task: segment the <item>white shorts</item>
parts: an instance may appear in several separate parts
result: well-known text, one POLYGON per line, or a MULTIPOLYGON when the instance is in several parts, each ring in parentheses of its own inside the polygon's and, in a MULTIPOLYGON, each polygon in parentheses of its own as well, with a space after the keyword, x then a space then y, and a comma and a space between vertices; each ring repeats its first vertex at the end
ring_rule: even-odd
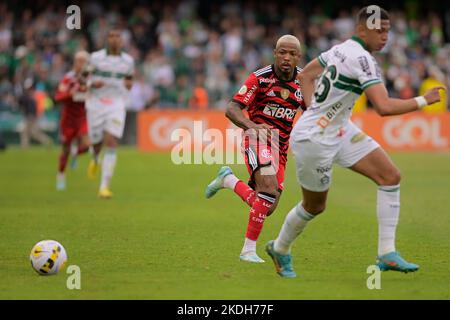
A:
POLYGON ((328 190, 331 184, 332 178, 332 166, 336 163, 343 167, 347 168, 352 166, 372 151, 379 147, 378 143, 359 129, 354 124, 350 123, 347 127, 341 142, 338 144, 329 146, 316 142, 310 140, 292 141, 291 145, 296 163, 297 178, 301 186, 309 191, 320 192, 328 190))
POLYGON ((95 108, 87 109, 87 113, 88 131, 90 139, 93 144, 97 144, 103 140, 104 132, 107 132, 115 137, 119 139, 122 137, 124 129, 126 113, 125 108, 118 108, 108 109, 108 106, 103 108, 95 108))

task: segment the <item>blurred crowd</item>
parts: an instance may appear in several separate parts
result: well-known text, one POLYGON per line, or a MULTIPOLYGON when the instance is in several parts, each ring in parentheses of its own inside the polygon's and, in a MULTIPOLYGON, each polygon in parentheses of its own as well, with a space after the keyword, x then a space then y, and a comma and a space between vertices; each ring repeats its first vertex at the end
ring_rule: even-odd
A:
MULTIPOLYGON (((123 30, 124 50, 133 56, 136 62, 135 84, 132 89, 129 109, 137 111, 147 108, 190 108, 195 109, 224 108, 250 72, 272 62, 274 43, 280 35, 288 33, 296 35, 301 41, 303 48, 302 66, 323 51, 351 36, 354 29, 353 18, 359 7, 329 10, 320 5, 304 7, 300 4, 254 1, 227 1, 223 3, 197 0, 175 1, 152 1, 148 4, 130 0, 125 4, 113 1, 107 5, 94 1, 81 2, 81 30, 69 30, 66 26, 66 4, 47 4, 43 1, 37 1, 34 6, 16 9, 6 3, 0 3, 0 110, 21 108, 19 98, 23 93, 25 80, 32 77, 34 88, 43 94, 36 97, 38 113, 53 106, 52 96, 58 83, 71 66, 73 54, 81 48, 93 52, 105 46, 106 34, 110 25, 120 26, 123 30)), ((408 98, 419 94, 428 84, 441 83, 448 85, 450 81, 450 47, 449 38, 450 12, 422 11, 418 5, 390 10, 392 28, 388 45, 377 57, 383 70, 389 92, 394 97, 408 98)))

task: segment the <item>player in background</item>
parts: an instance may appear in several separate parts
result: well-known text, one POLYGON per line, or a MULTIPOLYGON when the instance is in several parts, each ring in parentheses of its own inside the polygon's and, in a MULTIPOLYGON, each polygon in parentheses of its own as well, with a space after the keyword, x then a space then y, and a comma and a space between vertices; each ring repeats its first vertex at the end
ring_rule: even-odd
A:
POLYGON ((358 97, 364 92, 380 116, 398 115, 418 110, 427 105, 439 101, 439 88, 431 89, 422 96, 410 99, 400 99, 390 98, 383 82, 380 71, 371 52, 380 51, 386 44, 390 27, 389 15, 385 10, 378 7, 379 17, 373 21, 372 13, 365 7, 357 14, 356 32, 355 36, 323 53, 309 63, 299 75, 303 94, 308 109, 303 113, 302 118, 294 127, 291 139, 292 150, 296 161, 297 175, 303 194, 303 200, 289 212, 276 240, 267 242, 266 250, 273 260, 278 274, 284 277, 295 277, 290 251, 292 243, 303 230, 309 221, 325 210, 327 195, 331 183, 333 163, 337 163, 369 178, 377 184, 378 250, 377 264, 381 270, 392 270, 404 272, 412 272, 418 270, 419 266, 404 260, 395 248, 395 236, 400 207, 400 172, 386 153, 374 140, 366 135, 350 121, 353 106, 358 97), (314 83, 320 75, 317 85, 314 83))
POLYGON ((93 146, 93 158, 90 163, 88 169, 88 175, 91 179, 95 178, 99 168, 99 156, 103 146, 105 146, 105 153, 103 157, 101 168, 101 182, 99 190, 99 197, 104 198, 112 198, 112 193, 110 190, 110 182, 114 173, 117 157, 117 149, 119 141, 123 134, 126 113, 125 106, 129 97, 129 92, 132 87, 134 70, 134 60, 130 55, 122 51, 121 29, 112 29, 108 32, 107 47, 91 54, 89 66, 90 78, 88 82, 89 92, 86 102, 89 136, 93 146))
POLYGON ((71 166, 75 168, 77 156, 88 151, 89 144, 86 115, 85 107, 84 103, 86 95, 86 80, 83 76, 83 71, 89 60, 89 53, 85 51, 80 51, 75 54, 74 59, 73 69, 65 75, 59 85, 55 94, 55 101, 63 103, 60 125, 62 149, 59 159, 56 187, 57 191, 66 189, 65 170, 71 151, 72 141, 77 140, 77 147, 73 149, 71 157, 72 157, 71 166))
POLYGON ((244 183, 235 176, 229 167, 222 167, 219 171, 218 176, 207 186, 205 194, 208 199, 217 193, 219 189, 226 188, 231 189, 245 202, 251 207, 245 240, 240 256, 240 260, 257 263, 264 262, 256 253, 256 243, 261 232, 265 219, 275 210, 282 190, 289 143, 289 137, 297 111, 304 106, 297 75, 300 70, 297 66, 300 60, 301 54, 300 42, 295 36, 285 35, 278 39, 274 53, 275 60, 273 65, 269 65, 250 74, 245 83, 234 97, 227 107, 226 116, 237 126, 244 129, 243 146, 247 168, 250 175, 249 184, 244 183), (248 109, 249 119, 244 115, 243 109, 248 109))

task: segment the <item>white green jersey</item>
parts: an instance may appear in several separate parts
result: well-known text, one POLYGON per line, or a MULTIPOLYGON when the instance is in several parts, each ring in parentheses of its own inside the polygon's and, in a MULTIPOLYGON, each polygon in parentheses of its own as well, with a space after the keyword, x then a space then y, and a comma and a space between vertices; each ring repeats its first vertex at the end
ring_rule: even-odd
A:
POLYGON ((91 53, 91 56, 89 66, 92 71, 91 76, 91 81, 101 80, 106 84, 102 87, 97 89, 91 87, 86 102, 86 109, 96 109, 108 107, 113 108, 124 108, 129 98, 129 90, 127 90, 124 84, 125 77, 134 75, 134 60, 129 54, 122 52, 118 55, 114 55, 108 54, 107 48, 91 53))
POLYGON ((309 139, 329 146, 340 142, 347 124, 349 124, 354 104, 365 89, 372 85, 382 82, 381 72, 374 57, 365 49, 365 45, 361 39, 355 36, 319 55, 318 60, 325 69, 317 82, 313 99, 310 106, 303 114, 292 131, 292 138, 297 141, 309 139))

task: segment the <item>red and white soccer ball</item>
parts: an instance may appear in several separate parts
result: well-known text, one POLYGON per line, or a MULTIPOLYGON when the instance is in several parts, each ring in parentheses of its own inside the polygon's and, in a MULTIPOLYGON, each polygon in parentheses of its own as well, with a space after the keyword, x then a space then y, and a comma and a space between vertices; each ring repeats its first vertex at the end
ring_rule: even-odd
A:
POLYGON ((67 256, 66 251, 62 245, 58 242, 54 240, 44 240, 37 243, 32 249, 30 254, 30 258, 31 264, 33 268, 38 274, 43 275, 55 275, 65 267, 67 260, 67 256))

